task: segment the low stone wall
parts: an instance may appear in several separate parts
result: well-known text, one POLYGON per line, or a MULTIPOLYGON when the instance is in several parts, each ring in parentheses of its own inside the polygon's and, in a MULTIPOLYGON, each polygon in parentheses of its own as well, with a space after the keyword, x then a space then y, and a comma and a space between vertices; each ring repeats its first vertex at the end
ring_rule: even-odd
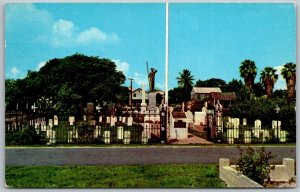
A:
MULTIPOLYGON (((221 158, 220 160, 219 158, 219 167, 220 179, 222 179, 226 183, 228 187, 241 188, 251 188, 264 187, 244 175, 236 171, 236 166, 232 165, 230 165, 230 160, 225 158, 221 158)), ((271 181, 284 182, 288 182, 295 178, 295 160, 290 158, 283 158, 283 162, 282 165, 271 165, 270 175, 270 179, 271 181)))
POLYGON ((227 187, 240 188, 263 188, 263 186, 259 184, 242 174, 237 172, 237 170, 231 167, 230 168, 230 163, 229 159, 224 158, 220 158, 222 159, 219 159, 219 169, 220 179, 224 181, 227 185, 227 187))
POLYGON ((295 160, 290 158, 283 158, 283 162, 282 165, 271 165, 270 176, 270 180, 272 181, 285 182, 289 182, 291 179, 295 178, 295 160))

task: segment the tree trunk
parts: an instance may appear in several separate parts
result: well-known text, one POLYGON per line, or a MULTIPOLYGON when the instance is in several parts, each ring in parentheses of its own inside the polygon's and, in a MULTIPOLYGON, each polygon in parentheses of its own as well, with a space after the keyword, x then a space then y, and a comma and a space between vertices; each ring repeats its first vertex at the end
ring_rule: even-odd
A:
POLYGON ((288 99, 287 97, 289 103, 291 103, 295 97, 296 96, 295 92, 296 93, 295 89, 296 81, 296 76, 293 76, 291 77, 286 80, 287 86, 287 95, 288 99))

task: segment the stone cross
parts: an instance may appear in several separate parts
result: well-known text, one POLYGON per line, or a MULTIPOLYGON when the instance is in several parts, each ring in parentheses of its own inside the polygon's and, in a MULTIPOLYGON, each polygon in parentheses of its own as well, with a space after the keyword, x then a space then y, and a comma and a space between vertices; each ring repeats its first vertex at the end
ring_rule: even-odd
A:
POLYGON ((37 108, 34 102, 34 105, 31 106, 32 109, 35 113, 35 111, 38 107, 37 108))

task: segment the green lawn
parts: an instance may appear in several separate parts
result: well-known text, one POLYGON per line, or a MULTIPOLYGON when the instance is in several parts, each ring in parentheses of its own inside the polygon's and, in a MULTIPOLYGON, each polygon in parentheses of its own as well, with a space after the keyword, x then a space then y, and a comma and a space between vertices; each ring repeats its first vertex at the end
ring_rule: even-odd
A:
POLYGON ((197 164, 193 165, 152 165, 142 166, 138 165, 134 166, 115 166, 111 165, 91 166, 7 166, 5 174, 7 186, 13 188, 223 188, 226 186, 224 182, 220 180, 217 165, 202 165, 197 164))

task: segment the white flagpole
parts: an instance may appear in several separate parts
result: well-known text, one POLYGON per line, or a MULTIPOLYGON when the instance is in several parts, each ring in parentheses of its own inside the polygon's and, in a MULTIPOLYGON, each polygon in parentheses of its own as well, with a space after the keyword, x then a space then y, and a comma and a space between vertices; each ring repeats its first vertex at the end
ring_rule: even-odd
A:
POLYGON ((165 50, 166 51, 165 56, 165 105, 167 108, 168 104, 168 48, 169 44, 168 43, 169 33, 168 29, 169 31, 169 11, 168 0, 166 0, 166 43, 165 41, 166 45, 165 50))

